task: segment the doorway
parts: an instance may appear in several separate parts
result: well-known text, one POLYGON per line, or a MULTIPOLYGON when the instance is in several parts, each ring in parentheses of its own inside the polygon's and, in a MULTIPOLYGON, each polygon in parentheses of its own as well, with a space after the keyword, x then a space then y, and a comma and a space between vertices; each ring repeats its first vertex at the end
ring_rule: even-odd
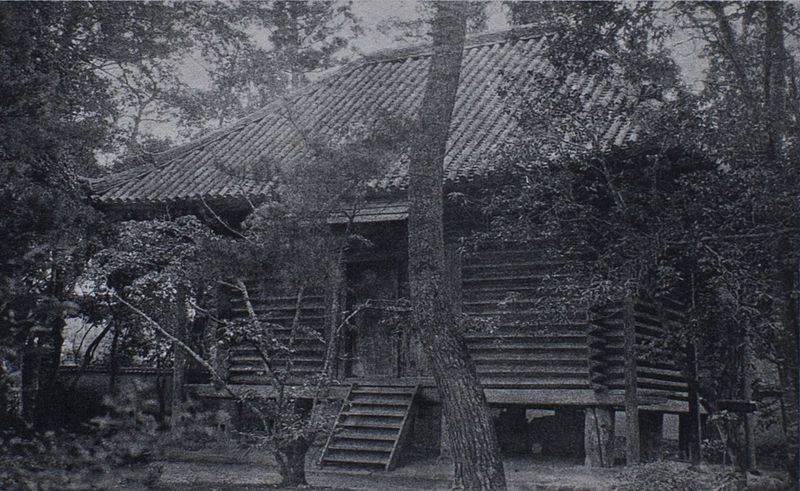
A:
MULTIPOLYGON (((347 377, 370 378, 390 378, 399 376, 399 328, 396 315, 376 308, 362 311, 351 320, 352 327, 346 333, 346 355, 345 372, 347 377)), ((347 308, 351 311, 369 300, 378 305, 382 303, 386 304, 399 298, 400 284, 400 266, 396 259, 377 259, 350 263, 347 265, 346 278, 348 287, 347 292, 347 308)))

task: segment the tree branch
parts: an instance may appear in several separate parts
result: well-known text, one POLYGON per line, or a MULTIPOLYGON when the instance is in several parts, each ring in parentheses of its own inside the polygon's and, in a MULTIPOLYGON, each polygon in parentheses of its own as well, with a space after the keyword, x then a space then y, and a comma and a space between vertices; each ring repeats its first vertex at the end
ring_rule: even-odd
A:
POLYGON ((246 406, 258 416, 265 428, 268 428, 268 419, 260 409, 253 404, 246 398, 236 393, 218 373, 211 364, 204 359, 181 340, 176 337, 169 332, 147 314, 112 291, 111 295, 120 302, 142 318, 157 332, 168 339, 192 358, 207 370, 215 381, 224 389, 226 393, 239 402, 246 406))

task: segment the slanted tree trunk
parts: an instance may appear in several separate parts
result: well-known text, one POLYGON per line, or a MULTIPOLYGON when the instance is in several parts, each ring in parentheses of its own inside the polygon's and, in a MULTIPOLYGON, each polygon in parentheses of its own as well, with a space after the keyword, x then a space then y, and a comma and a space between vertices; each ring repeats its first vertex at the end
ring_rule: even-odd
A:
POLYGON ((409 275, 414 323, 431 364, 433 374, 442 398, 444 415, 449 425, 448 431, 454 462, 455 484, 467 490, 501 490, 506 488, 505 476, 486 399, 463 339, 459 332, 452 291, 446 283, 446 268, 443 232, 443 163, 448 135, 459 79, 465 34, 466 6, 459 2, 440 2, 435 4, 435 15, 432 26, 433 52, 420 114, 420 129, 410 154, 409 207, 409 275))

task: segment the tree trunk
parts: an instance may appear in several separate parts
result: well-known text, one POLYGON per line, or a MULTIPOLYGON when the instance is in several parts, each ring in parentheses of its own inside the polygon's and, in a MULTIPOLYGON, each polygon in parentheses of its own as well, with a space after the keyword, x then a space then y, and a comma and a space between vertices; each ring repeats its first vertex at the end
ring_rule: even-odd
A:
POLYGON ((637 389, 637 355, 636 328, 634 322, 634 300, 632 294, 628 293, 625 299, 624 326, 624 373, 625 395, 626 435, 626 464, 631 465, 641 463, 640 447, 639 408, 637 389))
POLYGON ((282 479, 281 484, 282 487, 291 487, 306 486, 307 484, 305 469, 305 463, 306 455, 311 445, 311 441, 306 438, 298 438, 281 447, 276 454, 276 459, 279 465, 279 473, 282 479))
POLYGON ((800 346, 800 335, 797 331, 800 324, 800 307, 794 293, 797 289, 800 272, 795 273, 793 266, 797 267, 796 261, 787 257, 791 252, 792 246, 789 237, 783 237, 778 245, 779 252, 785 259, 785 263, 782 267, 780 282, 780 289, 783 294, 781 319, 782 327, 782 335, 778 346, 780 381, 782 392, 781 398, 783 426, 786 440, 786 465, 792 479, 799 490, 800 466, 800 429, 798 425, 800 418, 800 406, 798 384, 798 371, 800 356, 797 351, 800 346))
POLYGON ((429 68, 428 79, 420 113, 419 133, 411 151, 409 170, 409 275, 414 323, 431 364, 433 374, 442 398, 444 416, 449 424, 449 434, 455 470, 455 484, 467 490, 482 489, 506 489, 505 476, 486 399, 463 339, 459 332, 452 291, 445 282, 446 270, 443 231, 443 164, 451 118, 458 86, 465 35, 466 6, 456 2, 435 3, 435 15, 432 26, 433 52, 429 68))
MULTIPOLYGON (((780 345, 782 364, 783 400, 787 415, 786 427, 788 431, 787 440, 787 466, 796 489, 800 489, 800 448, 798 423, 800 418, 800 390, 798 390, 798 367, 800 343, 800 308, 797 304, 796 291, 798 284, 798 259, 800 252, 793 250, 792 239, 788 236, 781 239, 778 252, 779 256, 784 259, 780 280, 783 297, 782 313, 783 341, 780 345)), ((764 80, 767 138, 766 156, 772 165, 782 165, 782 145, 787 114, 786 99, 786 80, 787 58, 784 39, 782 2, 765 2, 766 20, 765 51, 764 56, 764 80)), ((792 179, 794 190, 798 187, 797 177, 800 173, 800 169, 794 168, 787 173, 792 179)), ((800 195, 796 198, 800 204, 800 195)), ((796 223, 796 214, 792 220, 796 223)), ((794 239, 800 245, 800 240, 794 239)))
POLYGON ((765 2, 766 15, 766 27, 764 69, 765 111, 766 118, 767 140, 766 156, 768 160, 774 161, 779 158, 782 150, 783 128, 786 115, 785 101, 786 97, 786 58, 783 29, 783 6, 781 2, 765 2))

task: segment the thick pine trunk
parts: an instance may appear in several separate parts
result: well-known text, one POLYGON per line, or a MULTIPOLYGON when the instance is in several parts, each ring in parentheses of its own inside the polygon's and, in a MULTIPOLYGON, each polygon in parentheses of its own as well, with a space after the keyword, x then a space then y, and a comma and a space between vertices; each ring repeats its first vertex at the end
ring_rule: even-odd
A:
POLYGON ((425 94, 420 112, 420 130, 410 155, 409 207, 409 273, 414 321, 442 398, 444 416, 449 423, 448 431, 455 468, 455 484, 466 489, 506 489, 505 476, 487 403, 463 339, 459 333, 452 289, 446 282, 447 273, 443 235, 443 163, 451 118, 458 86, 465 34, 466 5, 442 2, 435 5, 436 12, 432 27, 433 51, 425 94))

